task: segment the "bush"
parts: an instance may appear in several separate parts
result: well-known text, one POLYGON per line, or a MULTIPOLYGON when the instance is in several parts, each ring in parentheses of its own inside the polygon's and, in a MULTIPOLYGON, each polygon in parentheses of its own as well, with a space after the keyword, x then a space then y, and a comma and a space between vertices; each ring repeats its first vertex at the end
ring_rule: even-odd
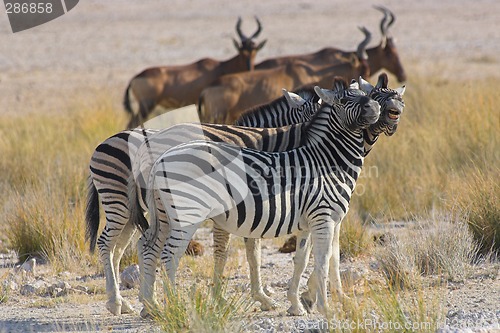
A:
POLYGON ((391 238, 384 247, 377 250, 376 256, 387 279, 391 285, 403 288, 408 287, 412 288, 419 283, 420 276, 442 274, 445 278, 453 280, 462 280, 468 275, 470 266, 477 253, 477 246, 466 222, 462 219, 446 216, 427 223, 421 223, 413 229, 408 230, 404 233, 391 238))

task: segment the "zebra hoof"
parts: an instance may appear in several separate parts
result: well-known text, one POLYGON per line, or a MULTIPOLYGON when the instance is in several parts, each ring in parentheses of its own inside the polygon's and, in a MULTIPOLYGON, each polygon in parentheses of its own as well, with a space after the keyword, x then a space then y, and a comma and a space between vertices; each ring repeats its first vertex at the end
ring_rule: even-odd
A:
POLYGON ((315 302, 311 299, 310 300, 310 296, 308 292, 305 292, 301 294, 300 300, 302 304, 308 313, 311 313, 315 302))
POLYGON ((287 311, 287 313, 291 316, 303 316, 307 314, 307 313, 303 307, 303 306, 299 304, 298 306, 294 306, 292 305, 287 311))
POLYGON ((141 310, 140 314, 141 318, 146 319, 153 319, 153 316, 151 312, 145 307, 141 310))
POLYGON ((266 301, 260 300, 261 305, 260 307, 261 311, 268 311, 276 309, 278 307, 278 303, 272 300, 264 300, 266 301))
POLYGON ((106 309, 112 313, 114 315, 120 315, 122 312, 122 302, 120 301, 108 301, 106 304, 106 309))
POLYGON ((131 305, 128 301, 122 300, 121 313, 122 314, 127 314, 134 313, 135 311, 131 305))

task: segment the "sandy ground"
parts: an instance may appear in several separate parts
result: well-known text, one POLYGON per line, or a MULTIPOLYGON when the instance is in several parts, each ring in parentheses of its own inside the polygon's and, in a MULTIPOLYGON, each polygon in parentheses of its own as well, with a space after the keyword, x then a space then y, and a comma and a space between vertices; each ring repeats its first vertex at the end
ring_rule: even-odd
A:
MULTIPOLYGON (((362 36, 356 27, 363 24, 373 32, 373 41, 370 46, 377 44, 380 39, 378 26, 381 14, 370 7, 381 2, 356 0, 352 1, 278 1, 180 0, 138 2, 115 0, 82 0, 71 12, 43 26, 15 34, 11 32, 5 12, 0 13, 0 112, 14 116, 34 112, 62 114, 94 100, 111 100, 114 107, 121 108, 122 95, 130 79, 144 68, 156 65, 186 64, 203 57, 227 59, 236 54, 230 38, 237 36, 234 29, 237 16, 244 17, 243 31, 249 34, 255 29, 254 15, 258 15, 264 27, 259 40, 268 39, 267 44, 257 56, 257 61, 278 55, 313 52, 327 45, 353 51, 362 36)), ((468 80, 500 76, 500 30, 497 25, 500 15, 500 0, 431 0, 409 1, 386 0, 382 3, 397 15, 397 20, 391 31, 396 38, 399 52, 409 76, 431 77, 462 83, 468 80)), ((134 316, 113 317, 106 312, 102 298, 90 304, 64 303, 48 307, 39 307, 34 299, 18 296, 5 304, 0 304, 0 332, 114 331, 119 332, 150 332, 151 324, 134 316)), ((460 304, 456 311, 471 311, 475 308, 497 312, 500 307, 500 283, 498 278, 485 282, 478 278, 450 292, 450 304, 460 304), (467 295, 478 297, 477 302, 467 295)), ((278 255, 271 243, 264 252, 263 276, 272 276, 277 272, 287 272, 277 280, 286 282, 291 270, 291 255, 278 255)), ((274 319, 283 322, 290 319, 286 317, 285 287, 279 283, 273 287, 282 307, 263 319, 264 324, 257 327, 269 331, 287 331, 287 326, 274 326, 274 319)), ((140 309, 135 290, 126 296, 140 309)), ((243 274, 235 280, 243 285, 247 276, 243 274)), ((99 277, 98 282, 104 286, 104 280, 99 277)), ((124 118, 116 121, 126 124, 124 118)))
MULTIPOLYGON (((370 7, 380 2, 358 0, 352 1, 231 1, 227 0, 189 1, 181 0, 136 2, 113 0, 83 0, 69 13, 51 22, 31 30, 12 34, 5 12, 0 13, 0 99, 3 112, 18 114, 36 110, 44 112, 66 112, 73 106, 97 98, 108 97, 117 108, 121 108, 122 97, 129 80, 144 68, 157 65, 185 64, 206 56, 226 60, 236 54, 231 39, 236 36, 235 25, 238 16, 243 16, 243 31, 250 35, 255 29, 254 15, 258 15, 264 27, 259 40, 268 39, 268 43, 257 56, 257 61, 278 55, 313 52, 326 46, 332 46, 353 51, 362 37, 356 26, 364 25, 373 32, 372 46, 380 41, 379 23, 382 15, 370 7)), ((401 58, 409 75, 437 75, 447 80, 500 76, 500 31, 498 27, 500 3, 494 0, 467 1, 444 0, 400 1, 388 0, 383 3, 397 15, 397 20, 391 31, 396 38, 401 58)))

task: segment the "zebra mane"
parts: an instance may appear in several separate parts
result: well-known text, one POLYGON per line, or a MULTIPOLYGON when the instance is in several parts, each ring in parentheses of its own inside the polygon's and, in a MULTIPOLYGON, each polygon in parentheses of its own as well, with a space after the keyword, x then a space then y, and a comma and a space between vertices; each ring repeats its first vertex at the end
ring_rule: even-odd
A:
MULTIPOLYGON (((255 114, 262 114, 262 107, 264 106, 268 109, 275 109, 276 106, 283 103, 288 103, 285 96, 280 96, 282 97, 277 98, 270 102, 257 105, 248 109, 238 118, 237 123, 238 123, 244 118, 249 117, 255 114)), ((315 92, 312 86, 304 86, 293 92, 308 102, 318 102, 319 98, 315 92)))

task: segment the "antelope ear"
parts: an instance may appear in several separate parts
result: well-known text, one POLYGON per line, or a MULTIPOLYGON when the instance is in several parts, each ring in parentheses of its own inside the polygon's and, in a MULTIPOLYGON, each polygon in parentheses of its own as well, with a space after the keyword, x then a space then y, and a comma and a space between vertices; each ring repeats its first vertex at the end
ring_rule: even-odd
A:
POLYGON ((257 51, 263 48, 267 41, 267 39, 265 40, 258 44, 258 45, 256 49, 257 51))
POLYGON ((369 95, 374 88, 369 82, 365 80, 360 76, 359 79, 359 85, 360 89, 368 95, 369 95))
POLYGON ((401 95, 402 96, 403 96, 406 88, 406 85, 404 85, 400 87, 396 89, 395 89, 397 93, 401 95))
POLYGON ((320 88, 319 86, 315 86, 314 89, 314 90, 319 97, 320 97, 323 102, 327 104, 332 105, 334 104, 334 99, 335 95, 334 92, 333 92, 329 90, 320 88))
POLYGON ((349 84, 349 89, 360 89, 359 83, 354 79, 352 79, 350 85, 349 84))
POLYGON ((241 48, 239 42, 235 39, 233 37, 233 43, 237 51, 239 52, 241 48))
POLYGON ((288 103, 290 107, 294 108, 298 108, 305 104, 306 102, 307 101, 298 95, 292 92, 288 92, 287 90, 283 88, 282 91, 282 92, 288 103))

